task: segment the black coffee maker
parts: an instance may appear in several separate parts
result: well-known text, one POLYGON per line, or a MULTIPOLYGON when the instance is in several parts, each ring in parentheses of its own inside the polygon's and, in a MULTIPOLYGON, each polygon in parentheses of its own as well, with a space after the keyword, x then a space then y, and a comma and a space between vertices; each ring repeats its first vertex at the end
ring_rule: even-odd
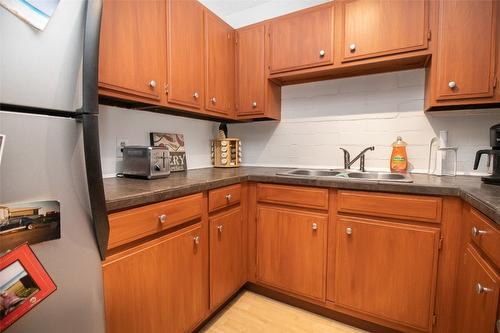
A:
POLYGON ((481 156, 484 154, 488 155, 488 167, 492 162, 493 164, 492 168, 493 172, 491 176, 482 177, 482 181, 488 184, 500 185, 500 124, 496 124, 490 128, 490 144, 493 149, 481 150, 477 151, 474 164, 474 169, 475 171, 478 167, 481 156))

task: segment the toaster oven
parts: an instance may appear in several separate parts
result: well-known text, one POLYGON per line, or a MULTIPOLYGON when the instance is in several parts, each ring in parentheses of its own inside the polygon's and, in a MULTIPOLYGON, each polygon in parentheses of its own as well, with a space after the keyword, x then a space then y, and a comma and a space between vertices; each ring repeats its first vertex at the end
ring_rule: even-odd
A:
POLYGON ((168 148, 164 147, 138 146, 127 146, 123 148, 123 175, 127 177, 131 177, 151 179, 166 177, 170 174, 170 156, 168 148))

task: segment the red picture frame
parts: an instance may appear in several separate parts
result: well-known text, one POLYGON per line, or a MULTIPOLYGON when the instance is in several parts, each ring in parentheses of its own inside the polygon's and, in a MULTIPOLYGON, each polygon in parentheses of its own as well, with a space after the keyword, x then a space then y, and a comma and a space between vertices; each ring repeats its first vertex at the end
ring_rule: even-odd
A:
POLYGON ((4 331, 12 324, 38 304, 57 289, 55 284, 41 264, 32 250, 26 243, 0 257, 0 332, 4 331))

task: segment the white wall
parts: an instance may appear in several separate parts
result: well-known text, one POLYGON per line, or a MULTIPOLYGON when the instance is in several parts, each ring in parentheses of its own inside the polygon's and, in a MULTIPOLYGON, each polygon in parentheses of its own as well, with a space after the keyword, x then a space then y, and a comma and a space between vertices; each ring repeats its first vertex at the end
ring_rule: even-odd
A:
MULTIPOLYGON (((282 92, 282 122, 262 122, 228 125, 232 136, 241 137, 243 144, 243 161, 246 165, 313 167, 343 167, 343 155, 339 148, 343 147, 349 150, 352 156, 368 146, 375 145, 375 151, 367 153, 366 168, 374 170, 388 170, 391 151, 391 144, 399 134, 408 144, 409 161, 414 172, 425 172, 427 168, 429 141, 445 128, 449 131, 449 145, 458 146, 458 172, 471 174, 475 151, 489 146, 489 126, 500 122, 500 113, 498 109, 485 111, 477 110, 455 112, 423 113, 424 83, 425 74, 423 69, 412 70, 317 82, 283 87, 282 92)), ((486 172, 484 160, 479 171, 486 172)))
POLYGON ((149 133, 154 132, 177 133, 184 134, 187 160, 187 165, 189 169, 208 167, 212 166, 210 156, 210 141, 214 138, 219 123, 208 121, 135 110, 125 109, 107 106, 100 106, 100 114, 99 118, 101 155, 103 173, 105 177, 115 176, 116 173, 122 171, 121 166, 121 158, 117 158, 118 154, 117 146, 120 139, 128 139, 128 145, 149 145, 149 133))

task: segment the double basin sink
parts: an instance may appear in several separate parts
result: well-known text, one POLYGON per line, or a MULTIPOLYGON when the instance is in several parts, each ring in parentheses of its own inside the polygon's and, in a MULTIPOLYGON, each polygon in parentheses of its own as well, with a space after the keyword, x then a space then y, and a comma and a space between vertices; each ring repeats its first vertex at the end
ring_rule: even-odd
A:
POLYGON ((395 182, 400 182, 411 183, 413 181, 409 174, 405 174, 384 172, 363 172, 351 170, 339 169, 326 170, 306 169, 296 169, 277 173, 277 175, 303 177, 305 178, 310 177, 319 177, 323 178, 361 180, 372 181, 395 182))

